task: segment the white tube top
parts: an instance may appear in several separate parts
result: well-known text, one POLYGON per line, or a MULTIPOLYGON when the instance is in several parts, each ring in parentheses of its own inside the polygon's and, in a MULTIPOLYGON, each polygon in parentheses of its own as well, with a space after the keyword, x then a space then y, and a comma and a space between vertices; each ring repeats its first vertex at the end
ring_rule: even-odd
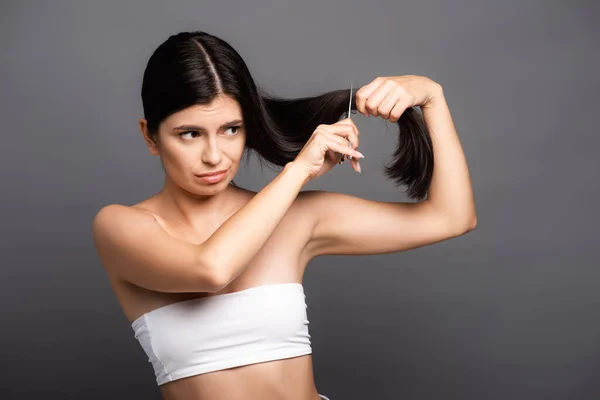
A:
POLYGON ((282 283, 259 286, 235 292, 182 301, 157 308, 137 318, 131 325, 154 370, 158 385, 186 377, 234 367, 310 354, 312 350, 308 328, 306 297, 301 283, 282 283))

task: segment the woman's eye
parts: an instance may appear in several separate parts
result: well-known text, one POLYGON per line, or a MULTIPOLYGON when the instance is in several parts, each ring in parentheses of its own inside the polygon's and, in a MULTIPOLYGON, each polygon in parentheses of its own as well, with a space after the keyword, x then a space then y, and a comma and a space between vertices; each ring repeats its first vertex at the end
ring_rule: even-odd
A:
POLYGON ((236 131, 236 132, 229 136, 232 136, 238 133, 241 128, 240 126, 233 126, 229 128, 228 127, 228 131, 230 129, 235 129, 236 131))
POLYGON ((188 132, 183 132, 178 135, 179 137, 183 137, 183 135, 192 134, 197 134, 197 132, 195 131, 186 131, 188 132))
MULTIPOLYGON (((233 127, 229 127, 226 131, 232 130, 236 130, 231 134, 226 135, 228 136, 233 136, 237 134, 241 128, 241 126, 231 126, 233 127)), ((192 135, 196 135, 199 133, 196 131, 185 131, 187 132, 183 132, 178 135, 179 137, 183 137, 184 135, 188 135, 188 134, 192 135)), ((187 140, 195 138, 191 136, 190 136, 184 139, 186 139, 187 140)))

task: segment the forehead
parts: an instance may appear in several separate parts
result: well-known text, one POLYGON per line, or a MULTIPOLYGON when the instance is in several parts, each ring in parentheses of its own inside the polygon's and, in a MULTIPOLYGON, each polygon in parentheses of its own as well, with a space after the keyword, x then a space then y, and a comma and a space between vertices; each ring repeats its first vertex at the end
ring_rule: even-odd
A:
POLYGON ((163 123, 164 127, 168 129, 184 124, 193 124, 202 125, 208 127, 215 125, 216 126, 233 119, 242 119, 242 111, 238 102, 230 96, 224 95, 220 95, 213 100, 210 104, 198 105, 194 105, 179 111, 168 117, 163 123))

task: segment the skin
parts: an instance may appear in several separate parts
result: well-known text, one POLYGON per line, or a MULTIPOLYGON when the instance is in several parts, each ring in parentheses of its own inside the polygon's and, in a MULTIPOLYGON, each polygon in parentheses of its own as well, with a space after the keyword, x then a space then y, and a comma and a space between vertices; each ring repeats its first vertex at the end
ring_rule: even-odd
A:
MULTIPOLYGON (((241 274, 218 293, 167 293, 148 290, 126 281, 109 266, 105 265, 111 285, 130 323, 145 313, 162 306, 184 300, 233 292, 269 283, 301 282, 307 265, 316 256, 328 254, 358 255, 392 253, 423 246, 462 235, 475 227, 476 219, 468 168, 440 85, 423 76, 378 77, 356 93, 357 110, 364 115, 379 116, 394 123, 408 106, 420 105, 431 131, 435 160, 434 175, 427 200, 417 203, 379 202, 327 191, 302 191, 298 196, 266 243, 241 274)), ((234 187, 229 184, 238 171, 247 135, 243 128, 218 128, 226 122, 242 118, 241 108, 233 98, 222 95, 208 105, 197 105, 173 114, 160 125, 157 138, 149 135, 144 118, 138 124, 151 154, 160 157, 166 171, 164 187, 155 195, 130 207, 149 214, 171 237, 194 244, 203 243, 226 220, 255 196, 256 192, 234 187), (202 183, 193 175, 229 168, 226 179, 216 184, 202 183), (181 125, 201 125, 206 131, 188 133, 178 137, 174 128, 181 125)), ((179 379, 159 387, 165 400, 193 399, 274 399, 319 400, 313 374, 312 355, 255 364, 179 379)), ((352 121, 346 121, 353 128, 347 137, 356 149, 359 145, 359 133, 352 121)), ((328 160, 327 169, 333 168, 338 160, 328 160)), ((359 168, 357 159, 350 161, 355 171, 359 168)))
MULTIPOLYGON (((202 243, 231 215, 246 204, 257 193, 229 185, 238 171, 247 135, 243 128, 218 128, 224 123, 242 118, 241 108, 235 100, 227 96, 220 96, 210 104, 193 106, 170 116, 161 125, 156 140, 148 133, 145 119, 139 120, 140 130, 151 154, 160 157, 166 172, 164 188, 152 197, 132 206, 150 213, 167 232, 178 239, 195 244, 202 243), (194 179, 193 175, 230 168, 225 180, 215 184, 202 183, 194 179), (200 125, 206 128, 206 132, 187 132, 181 137, 176 135, 184 132, 173 129, 182 125, 200 125)), ((188 299, 232 292, 267 283, 288 282, 302 282, 302 274, 308 261, 307 254, 302 254, 302 247, 308 240, 311 227, 301 221, 300 200, 288 212, 269 241, 246 269, 223 290, 217 293, 166 293, 154 292, 138 287, 111 274, 111 283, 122 307, 130 322, 145 313, 161 306, 188 299), (296 234, 282 234, 293 226, 296 234)), ((314 383, 311 355, 256 364, 185 378, 159 386, 165 400, 227 398, 236 399, 275 398, 285 396, 301 400, 320 399, 314 383)))

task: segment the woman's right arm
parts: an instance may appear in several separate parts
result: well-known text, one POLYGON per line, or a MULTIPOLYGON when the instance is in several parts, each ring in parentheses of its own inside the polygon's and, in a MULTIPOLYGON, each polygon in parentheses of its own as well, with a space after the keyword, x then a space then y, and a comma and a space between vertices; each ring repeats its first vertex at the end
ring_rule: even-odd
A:
POLYGON ((326 157, 326 153, 334 152, 359 158, 363 156, 354 149, 358 146, 358 129, 349 119, 330 125, 319 125, 294 161, 287 163, 280 174, 226 221, 203 243, 196 245, 176 239, 166 233, 147 212, 118 205, 106 206, 99 211, 93 222, 93 236, 97 251, 105 268, 122 279, 144 288, 164 292, 218 292, 240 274, 265 244, 293 203, 304 184, 330 170, 338 161, 338 157, 326 157), (348 148, 348 139, 353 145, 348 148))
POLYGON ((110 205, 102 208, 95 217, 93 223, 93 237, 97 251, 105 268, 124 280, 147 289, 164 292, 217 292, 240 274, 267 241, 292 204, 309 177, 307 169, 290 161, 276 177, 215 231, 207 241, 197 245, 176 239, 165 232, 147 212, 120 205, 110 205))
POLYGON ((206 261, 211 267, 217 287, 224 287, 239 275, 265 244, 284 216, 309 178, 307 169, 291 161, 284 168, 276 177, 215 231, 207 241, 202 244, 202 251, 206 261))

